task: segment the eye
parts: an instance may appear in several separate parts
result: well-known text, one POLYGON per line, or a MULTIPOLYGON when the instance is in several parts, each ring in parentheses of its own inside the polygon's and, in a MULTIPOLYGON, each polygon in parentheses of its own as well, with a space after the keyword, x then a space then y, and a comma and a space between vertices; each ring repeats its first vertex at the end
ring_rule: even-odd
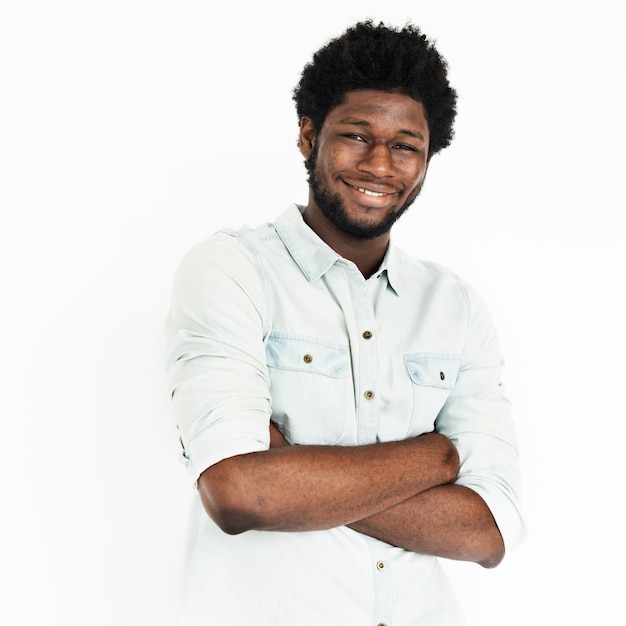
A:
POLYGON ((404 151, 413 152, 417 152, 419 151, 416 147, 405 144, 398 144, 394 146, 394 149, 404 151))
POLYGON ((362 136, 357 134, 349 133, 348 133, 343 136, 345 137, 352 140, 359 142, 365 142, 365 138, 362 136))

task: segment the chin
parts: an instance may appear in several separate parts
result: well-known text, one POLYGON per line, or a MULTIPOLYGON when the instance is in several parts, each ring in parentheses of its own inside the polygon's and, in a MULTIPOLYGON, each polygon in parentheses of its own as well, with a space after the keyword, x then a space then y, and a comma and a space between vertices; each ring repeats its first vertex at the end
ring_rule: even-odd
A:
POLYGON ((343 206, 325 206, 318 203, 318 205, 328 220, 339 230, 345 234, 356 239, 373 239, 388 234, 393 225, 408 208, 408 205, 402 206, 400 210, 386 214, 383 218, 375 221, 363 219, 359 220, 350 217, 350 216, 343 206))

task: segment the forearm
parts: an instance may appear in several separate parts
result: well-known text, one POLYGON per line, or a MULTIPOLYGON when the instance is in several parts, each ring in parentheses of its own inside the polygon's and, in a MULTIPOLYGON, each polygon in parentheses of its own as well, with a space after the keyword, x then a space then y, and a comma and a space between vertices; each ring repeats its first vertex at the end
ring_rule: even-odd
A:
POLYGON ((455 449, 445 437, 433 433, 410 440, 353 447, 307 446, 286 446, 226 459, 209 468, 199 478, 199 490, 207 513, 226 531, 233 534, 251 529, 293 531, 321 530, 348 524, 377 514, 435 486, 454 481, 458 467, 458 457, 455 449))
POLYGON ((445 484, 422 492, 393 507, 348 525, 353 529, 391 544, 418 553, 476 562, 486 567, 495 567, 504 557, 504 544, 492 514, 482 498, 472 490, 459 485, 445 484))

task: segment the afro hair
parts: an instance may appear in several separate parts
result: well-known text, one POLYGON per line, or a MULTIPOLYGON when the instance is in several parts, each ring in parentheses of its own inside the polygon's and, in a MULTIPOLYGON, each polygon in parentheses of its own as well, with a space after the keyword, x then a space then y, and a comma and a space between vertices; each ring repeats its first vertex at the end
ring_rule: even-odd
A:
POLYGON ((400 29, 387 26, 381 22, 376 26, 370 19, 350 27, 340 36, 331 40, 314 54, 312 61, 305 66, 298 84, 292 92, 299 120, 306 116, 311 120, 316 131, 320 130, 329 112, 341 103, 348 92, 365 89, 401 93, 421 102, 425 110, 430 132, 429 155, 435 154, 449 145, 453 137, 453 125, 456 114, 456 92, 449 84, 447 76, 447 63, 427 38, 416 26, 409 24, 400 29))

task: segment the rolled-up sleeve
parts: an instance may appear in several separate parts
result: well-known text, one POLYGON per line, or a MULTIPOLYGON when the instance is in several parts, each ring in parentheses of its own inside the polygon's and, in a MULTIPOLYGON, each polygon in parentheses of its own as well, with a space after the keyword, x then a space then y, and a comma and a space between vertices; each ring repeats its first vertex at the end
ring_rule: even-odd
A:
POLYGON ((501 380, 503 364, 498 341, 491 318, 483 302, 473 289, 463 284, 462 288, 468 309, 468 327, 467 340, 463 350, 458 378, 455 386, 437 418, 436 427, 439 432, 448 436, 458 449, 461 465, 457 483, 472 489, 482 497, 492 513, 502 535, 507 550, 516 547, 524 537, 525 529, 521 503, 521 493, 522 489, 515 430, 511 415, 510 403, 505 396, 501 380))
POLYGON ((193 248, 183 259, 175 275, 171 306, 166 325, 166 365, 175 412, 189 470, 194 481, 208 467, 227 457, 263 450, 269 447, 270 396, 264 344, 267 301, 258 261, 253 252, 235 237, 221 233, 193 248))

